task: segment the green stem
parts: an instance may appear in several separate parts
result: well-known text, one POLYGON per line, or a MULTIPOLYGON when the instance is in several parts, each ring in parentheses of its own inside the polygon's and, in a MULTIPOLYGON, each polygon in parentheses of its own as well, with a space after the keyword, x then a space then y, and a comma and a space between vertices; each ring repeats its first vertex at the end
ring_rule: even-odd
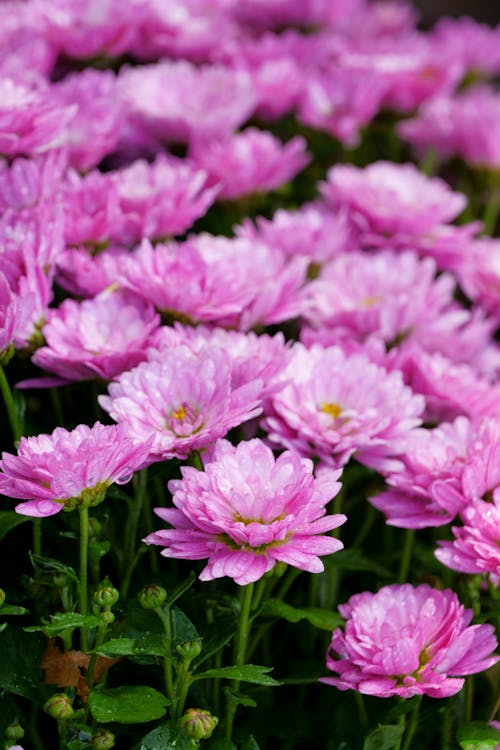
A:
MULTIPOLYGON (((82 507, 79 509, 80 519, 80 571, 79 600, 80 612, 83 616, 87 614, 88 565, 88 546, 89 538, 88 507, 82 507)), ((82 626, 81 631, 81 647, 84 652, 88 651, 88 635, 86 626, 82 626)))
POLYGON ((451 704, 449 701, 445 707, 441 731, 441 750, 451 750, 451 744, 452 726, 453 720, 451 710, 451 704))
POLYGON ((410 721, 406 729, 404 736, 404 741, 402 745, 402 750, 410 750, 413 739, 418 723, 419 713, 421 702, 421 697, 420 695, 416 704, 411 713, 410 721))
POLYGON ((469 675, 466 679, 465 684, 465 721, 469 723, 472 719, 473 708, 474 698, 474 680, 473 675, 469 675))
MULTIPOLYGON (((145 492, 143 501, 145 524, 146 531, 148 535, 154 532, 153 514, 150 495, 149 493, 145 492)), ((154 548, 154 545, 150 545, 148 550, 151 569, 153 576, 159 576, 159 556, 154 548)))
POLYGON ((488 202, 486 206, 483 218, 483 233, 488 236, 492 236, 495 230, 500 210, 500 188, 495 184, 492 188, 488 202))
MULTIPOLYGON (((235 665, 240 666, 244 664, 246 656, 251 623, 250 616, 254 587, 254 583, 250 583, 242 588, 240 599, 240 610, 238 628, 235 646, 234 657, 234 661, 235 665)), ((238 703, 230 696, 228 696, 226 720, 226 739, 231 741, 234 720, 238 703)), ((238 692, 241 682, 235 679, 232 683, 232 688, 233 692, 238 692)))
POLYGON ((127 596, 133 570, 136 553, 135 547, 139 521, 144 502, 147 482, 147 469, 144 469, 135 476, 133 481, 135 494, 133 500, 127 526, 127 534, 125 546, 122 570, 122 582, 120 590, 120 596, 123 600, 127 596))
POLYGON ((153 609, 162 623, 164 632, 164 639, 165 649, 167 653, 163 660, 165 688, 168 697, 173 701, 175 700, 175 693, 172 666, 172 628, 171 623, 170 608, 168 607, 164 610, 160 607, 153 609))
POLYGON ((0 365, 0 387, 7 412, 8 418, 15 443, 17 443, 20 439, 22 435, 22 428, 18 413, 10 386, 7 379, 3 366, 0 365))
POLYGON ((368 719, 365 705, 362 693, 355 691, 355 699, 357 707, 360 723, 363 730, 366 733, 368 729, 368 719))
POLYGON ((412 554, 415 535, 415 532, 412 528, 405 531, 405 539, 402 557, 401 560, 398 578, 398 583, 402 584, 407 580, 412 554))

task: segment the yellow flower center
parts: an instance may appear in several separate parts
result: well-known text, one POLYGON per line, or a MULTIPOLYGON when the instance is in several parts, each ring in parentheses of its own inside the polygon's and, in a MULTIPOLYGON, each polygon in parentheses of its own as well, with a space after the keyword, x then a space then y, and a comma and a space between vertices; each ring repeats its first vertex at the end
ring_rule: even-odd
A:
POLYGON ((178 409, 172 412, 172 417, 177 420, 181 420, 185 419, 187 415, 184 406, 180 406, 178 409))
POLYGON ((330 402, 322 404, 321 409, 322 412, 328 414, 335 419, 341 414, 342 410, 338 404, 334 402, 330 402))

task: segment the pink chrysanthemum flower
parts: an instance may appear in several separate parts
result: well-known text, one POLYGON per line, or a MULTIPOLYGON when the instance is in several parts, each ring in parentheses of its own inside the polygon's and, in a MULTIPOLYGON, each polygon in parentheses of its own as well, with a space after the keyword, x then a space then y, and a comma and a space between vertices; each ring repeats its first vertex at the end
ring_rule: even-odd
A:
POLYGON ((402 459, 404 467, 402 471, 389 475, 386 480, 389 486, 387 490, 369 499, 370 503, 385 514, 388 524, 404 528, 416 529, 443 525, 452 521, 468 502, 462 490, 462 479, 469 449, 469 444, 474 433, 468 419, 459 416, 452 424, 445 423, 432 430, 415 430, 408 440, 406 452, 402 459))
POLYGON ((293 449, 306 456, 316 456, 329 465, 342 466, 354 455, 360 462, 382 471, 400 468, 400 462, 394 459, 405 451, 407 438, 413 428, 419 425, 424 403, 422 397, 414 395, 410 389, 404 386, 400 372, 389 373, 374 364, 363 354, 346 355, 338 346, 324 349, 316 344, 309 350, 297 343, 288 367, 282 376, 290 381, 272 400, 269 414, 264 423, 271 440, 293 449))
POLYGON ((250 332, 227 331, 221 328, 210 328, 206 326, 189 327, 176 323, 174 327, 162 326, 154 336, 147 356, 151 360, 163 357, 164 353, 184 344, 196 352, 208 345, 220 348, 228 354, 231 367, 231 385, 234 390, 250 382, 259 380, 261 384, 260 398, 264 398, 281 389, 284 385, 281 375, 289 360, 291 352, 281 332, 271 336, 264 334, 260 335, 250 332))
POLYGON ((159 155, 153 164, 149 164, 142 160, 137 160, 129 166, 110 174, 117 191, 120 219, 115 225, 110 227, 110 238, 115 242, 131 244, 145 237, 157 239, 181 234, 191 227, 195 220, 203 216, 215 199, 218 192, 218 186, 208 186, 207 172, 183 161, 159 155))
POLYGON ((15 334, 18 324, 22 309, 22 302, 17 295, 14 294, 11 287, 1 270, 0 272, 0 365, 2 360, 8 353, 9 349, 13 343, 15 334))
POLYGON ((494 77, 500 73, 500 27, 493 28, 470 17, 463 16, 459 18, 445 17, 439 20, 428 36, 431 43, 442 57, 461 67, 463 74, 470 73, 494 77))
POLYGON ((429 337, 433 340, 446 337, 469 318, 469 313, 452 301, 456 282, 450 275, 444 274, 436 279, 436 265, 431 258, 421 259, 413 252, 382 251, 376 255, 355 252, 343 253, 323 267, 319 278, 308 284, 305 294, 304 317, 315 327, 325 326, 333 333, 337 332, 338 340, 348 337, 363 341, 372 336, 382 339, 389 348, 409 339, 424 343, 429 337))
POLYGON ((248 129, 223 139, 207 141, 198 139, 191 144, 189 155, 194 164, 208 173, 211 184, 220 185, 219 197, 232 200, 256 192, 263 192, 275 189, 290 180, 308 164, 309 158, 306 152, 306 141, 298 136, 284 144, 270 133, 253 128, 248 129))
POLYGON ((39 154, 63 145, 67 137, 67 126, 76 114, 76 107, 60 105, 47 88, 28 86, 8 78, 0 78, 0 153, 9 156, 39 154))
POLYGON ((346 618, 345 633, 340 628, 334 631, 326 662, 328 668, 340 676, 320 679, 342 690, 353 689, 361 693, 381 697, 398 696, 405 699, 422 694, 437 698, 444 698, 459 693, 464 683, 463 676, 483 671, 497 662, 500 657, 491 654, 498 644, 491 624, 469 625, 474 612, 464 609, 453 590, 436 590, 425 584, 416 587, 404 584, 385 586, 376 593, 366 592, 352 596, 346 604, 339 606, 339 611, 346 618))
POLYGON ((307 257, 311 263, 322 264, 348 249, 351 244, 351 237, 345 214, 326 211, 321 205, 307 204, 294 211, 278 209, 271 220, 258 216, 254 223, 247 219, 235 229, 236 235, 252 240, 261 240, 271 248, 281 251, 285 257, 290 258, 302 255, 307 257))
POLYGON ((389 237, 400 234, 418 236, 427 234, 439 225, 453 220, 465 208, 466 200, 464 195, 452 191, 444 181, 438 178, 428 178, 412 164, 396 164, 379 160, 362 169, 348 164, 333 166, 328 173, 328 181, 321 186, 324 199, 335 208, 346 208, 353 223, 360 233, 381 234, 389 237))
POLYGON ((60 191, 62 176, 66 166, 66 154, 64 150, 53 149, 40 156, 28 159, 20 157, 14 159, 10 165, 5 162, 0 162, 0 213, 12 208, 18 211, 33 208, 39 204, 49 201, 53 201, 60 191))
POLYGON ((17 80, 35 79, 37 76, 49 78, 57 56, 57 51, 47 38, 41 19, 39 4, 31 3, 20 3, 16 0, 4 0, 1 5, 0 48, 2 52, 0 60, 0 76, 12 77, 17 80))
POLYGON ((488 575, 496 587, 500 581, 500 503, 491 503, 480 500, 476 500, 465 508, 460 514, 463 525, 459 527, 451 527, 455 537, 454 541, 438 541, 439 547, 435 552, 436 557, 446 566, 463 573, 471 574, 488 575))
POLYGON ((339 471, 324 470, 315 479, 312 462, 288 451, 275 458, 272 452, 261 440, 242 441, 235 447, 225 440, 217 441, 212 458, 201 472, 190 467, 182 467, 182 479, 168 482, 175 509, 156 508, 156 514, 174 528, 157 531, 146 538, 144 542, 164 546, 163 556, 193 560, 208 558, 208 563, 199 576, 202 581, 226 576, 233 578, 238 585, 246 585, 259 579, 279 561, 313 573, 321 572, 324 568, 319 556, 333 553, 343 548, 342 542, 325 533, 343 524, 347 518, 343 514, 326 515, 325 506, 340 490, 339 471))
POLYGON ((483 238, 475 241, 471 247, 471 252, 463 258, 461 263, 457 265, 457 273, 462 288, 469 297, 491 315, 497 325, 500 325, 500 240, 496 238, 483 238))
POLYGON ((118 205, 118 194, 116 186, 108 173, 104 173, 94 170, 83 176, 71 168, 66 174, 66 178, 62 185, 62 203, 65 221, 64 226, 66 245, 75 246, 85 245, 91 247, 100 247, 108 242, 112 230, 120 224, 121 216, 118 205))
POLYGON ((42 434, 34 437, 22 437, 19 444, 17 456, 4 452, 0 464, 0 492, 8 496, 28 500, 15 507, 17 512, 27 516, 42 517, 53 515, 64 509, 69 510, 96 505, 102 501, 108 487, 113 483, 122 484, 129 481, 134 471, 142 467, 150 449, 151 439, 139 444, 126 437, 121 426, 101 424, 97 422, 91 427, 82 424, 70 431, 58 426, 51 435, 42 434))
POLYGON ((142 363, 129 372, 124 373, 108 387, 109 395, 99 397, 100 406, 117 422, 123 424, 127 434, 139 443, 153 436, 153 443, 150 452, 150 460, 155 461, 173 457, 186 458, 191 451, 204 449, 218 438, 225 436, 229 430, 260 413, 259 401, 260 381, 253 381, 233 390, 231 380, 231 365, 228 355, 218 348, 208 346, 196 352, 183 345, 170 352, 164 352, 163 357, 142 363))
POLYGON ((119 140, 122 115, 120 104, 118 99, 116 77, 111 71, 98 71, 90 68, 79 73, 69 75, 54 85, 52 89, 55 100, 66 106, 76 105, 77 111, 67 130, 68 157, 70 166, 82 171, 95 167, 104 157, 115 149, 119 140))
POLYGON ((159 325, 159 315, 143 301, 124 296, 115 290, 107 290, 91 300, 85 300, 80 303, 70 299, 65 300, 57 310, 50 310, 42 330, 47 345, 40 348, 34 353, 32 361, 43 369, 56 375, 64 382, 100 378, 111 380, 124 371, 134 367, 146 358, 146 351, 150 337, 159 325))
POLYGON ((185 61, 174 62, 164 61, 153 65, 123 69, 119 73, 119 86, 126 114, 131 124, 146 137, 177 142, 188 143, 196 136, 207 138, 219 137, 230 133, 242 124, 253 113, 256 101, 248 74, 243 71, 235 71, 220 65, 206 66, 199 68, 185 61))

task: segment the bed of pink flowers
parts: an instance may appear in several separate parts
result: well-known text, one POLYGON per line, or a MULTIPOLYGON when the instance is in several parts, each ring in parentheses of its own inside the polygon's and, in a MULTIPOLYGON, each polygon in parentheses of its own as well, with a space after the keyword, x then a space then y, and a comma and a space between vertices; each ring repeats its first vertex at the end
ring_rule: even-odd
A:
POLYGON ((416 11, 400 0, 6 0, 0 3, 0 384, 4 414, 0 468, 0 743, 5 750, 341 750, 494 750, 500 746, 500 656, 496 655, 500 613, 500 380, 500 91, 500 31, 467 19, 442 19, 432 30, 419 30, 416 11))

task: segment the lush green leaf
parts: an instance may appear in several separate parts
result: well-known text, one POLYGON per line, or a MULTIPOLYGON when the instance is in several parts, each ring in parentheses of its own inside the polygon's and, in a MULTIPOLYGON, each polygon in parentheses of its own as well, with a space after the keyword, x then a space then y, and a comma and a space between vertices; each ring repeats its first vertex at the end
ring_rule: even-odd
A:
POLYGON ((178 729, 174 722, 167 722, 154 729, 142 738, 142 740, 135 746, 133 750, 192 750, 193 746, 192 742, 178 729))
POLYGON ((400 725, 381 725, 369 734, 364 743, 363 750, 391 750, 397 747, 404 732, 404 727, 400 725))
POLYGON ((409 699, 407 699, 397 703, 392 709, 385 714, 384 720, 388 721, 392 721, 406 714, 414 709, 421 700, 422 696, 416 695, 409 699))
POLYGON ((41 685, 43 681, 43 673, 39 665, 41 661, 45 643, 44 639, 40 635, 28 634, 18 628, 9 627, 1 636, 0 641, 0 691, 5 690, 18 695, 24 696, 33 700, 37 703, 44 701, 45 690, 41 685))
POLYGON ((462 750, 494 750, 500 743, 500 730, 493 728, 482 722, 471 722, 460 729, 457 733, 457 740, 462 750))
POLYGON ((29 610, 21 606, 5 604, 0 607, 0 615, 23 615, 29 612, 29 610))
POLYGON ((266 601, 261 614, 265 615, 282 618, 290 622, 295 623, 305 619, 316 627, 330 632, 343 623, 343 619, 338 613, 316 607, 298 608, 292 606, 278 599, 270 599, 266 601))
POLYGON ((147 634, 138 638, 117 638, 109 640, 93 650, 97 654, 111 658, 121 656, 142 656, 147 655, 164 657, 166 653, 162 635, 158 634, 147 634))
POLYGON ((118 688, 104 689, 96 688, 90 692, 88 703, 92 715, 95 720, 102 723, 115 722, 128 724, 148 722, 163 717, 166 712, 166 706, 171 703, 162 693, 148 686, 123 686, 118 688))
POLYGON ((28 632, 33 632, 40 631, 49 637, 53 637, 58 635, 65 630, 84 627, 89 628, 97 627, 102 625, 102 620, 94 615, 83 615, 79 613, 70 612, 66 613, 57 613, 50 616, 50 622, 39 626, 31 626, 24 628, 28 632))
POLYGON ((252 735, 249 735, 249 736, 243 743, 240 748, 240 750, 260 750, 259 746, 255 739, 252 735))
POLYGON ((271 667, 252 665, 249 664, 240 666, 236 665, 214 669, 210 669, 198 674, 193 675, 193 680, 212 678, 216 678, 231 679, 256 684, 271 686, 276 686, 282 684, 267 675, 272 669, 271 667))
POLYGON ((37 555, 29 553, 33 566, 37 569, 46 573, 63 574, 78 584, 79 579, 75 571, 72 567, 66 565, 57 560, 47 557, 37 555))
POLYGON ((198 640, 200 639, 200 635, 193 624, 185 614, 178 607, 173 607, 171 611, 172 625, 172 638, 174 645, 176 645, 187 641, 198 640))

